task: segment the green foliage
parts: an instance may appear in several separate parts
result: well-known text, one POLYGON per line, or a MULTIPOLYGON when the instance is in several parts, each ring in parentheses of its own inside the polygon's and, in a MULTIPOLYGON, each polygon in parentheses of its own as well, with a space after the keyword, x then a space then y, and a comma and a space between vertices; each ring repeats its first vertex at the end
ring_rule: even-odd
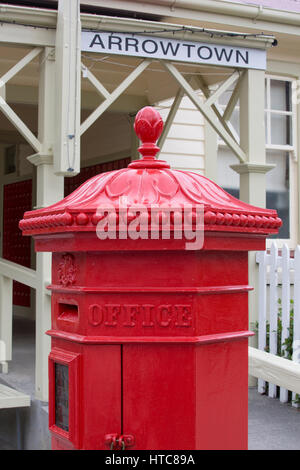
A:
MULTIPOLYGON (((277 356, 283 357, 287 359, 292 360, 293 352, 293 336, 294 314, 294 303, 292 299, 290 301, 290 313, 288 331, 288 336, 281 345, 282 331, 282 304, 281 299, 278 299, 278 305, 277 328, 277 356)), ((268 320, 266 323, 266 344, 265 351, 269 353, 270 335, 270 324, 268 320)), ((296 394, 294 402, 300 405, 300 395, 296 394)), ((259 324, 260 323, 256 322, 254 330, 257 334, 259 324)))

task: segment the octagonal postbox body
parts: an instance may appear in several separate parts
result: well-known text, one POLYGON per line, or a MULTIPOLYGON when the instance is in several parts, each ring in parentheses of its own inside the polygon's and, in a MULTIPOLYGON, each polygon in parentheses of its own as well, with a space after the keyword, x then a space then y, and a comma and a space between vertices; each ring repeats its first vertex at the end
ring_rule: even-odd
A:
POLYGON ((139 149, 144 158, 132 162, 127 168, 98 175, 89 180, 62 201, 47 208, 26 213, 19 225, 24 234, 34 236, 36 250, 52 252, 52 327, 48 333, 53 340, 49 360, 49 421, 53 449, 225 449, 247 449, 248 375, 248 290, 248 250, 265 250, 265 240, 268 234, 277 232, 281 224, 276 211, 253 207, 234 198, 205 177, 188 171, 171 170, 167 163, 154 158, 158 150, 156 143, 162 129, 162 118, 152 108, 146 107, 137 114, 135 129, 143 144, 139 149))

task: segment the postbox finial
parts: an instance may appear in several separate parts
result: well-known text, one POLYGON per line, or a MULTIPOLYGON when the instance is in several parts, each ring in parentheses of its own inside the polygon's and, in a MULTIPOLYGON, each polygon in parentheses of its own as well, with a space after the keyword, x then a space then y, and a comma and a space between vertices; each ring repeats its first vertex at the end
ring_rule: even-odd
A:
POLYGON ((142 144, 138 149, 144 159, 148 160, 149 159, 153 160, 160 149, 156 144, 162 132, 163 128, 163 121, 159 112, 152 107, 148 106, 143 108, 137 113, 134 125, 134 129, 139 139, 141 140, 142 144))

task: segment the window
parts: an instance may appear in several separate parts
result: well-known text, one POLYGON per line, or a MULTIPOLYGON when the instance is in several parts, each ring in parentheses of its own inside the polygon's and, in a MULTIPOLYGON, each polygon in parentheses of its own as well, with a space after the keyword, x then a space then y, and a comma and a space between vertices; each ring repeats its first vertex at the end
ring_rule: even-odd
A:
MULTIPOLYGON (((293 190, 294 182, 292 176, 292 171, 294 163, 296 135, 296 113, 295 106, 292 102, 292 79, 282 78, 267 75, 265 82, 265 120, 266 142, 266 162, 277 166, 266 174, 266 207, 276 209, 280 218, 284 221, 279 233, 273 238, 286 239, 291 239, 293 217, 291 217, 291 199, 296 196, 293 190)), ((219 138, 218 163, 218 184, 235 197, 239 197, 239 175, 230 168, 230 164, 236 164, 237 160, 230 149, 219 138)), ((239 141, 239 101, 236 106, 230 120, 231 130, 239 141)), ((233 90, 229 90, 221 96, 219 107, 224 110, 233 90)))
POLYGON ((272 148, 285 147, 285 150, 289 149, 293 151, 293 137, 292 128, 293 116, 291 96, 291 81, 275 79, 268 77, 266 78, 265 99, 265 118, 266 140, 266 144, 267 148, 272 148))
POLYGON ((266 207, 276 209, 280 218, 282 219, 283 224, 277 235, 272 236, 272 238, 289 239, 290 237, 290 157, 289 152, 278 150, 267 150, 266 157, 266 162, 271 163, 276 165, 275 168, 266 174, 266 207))

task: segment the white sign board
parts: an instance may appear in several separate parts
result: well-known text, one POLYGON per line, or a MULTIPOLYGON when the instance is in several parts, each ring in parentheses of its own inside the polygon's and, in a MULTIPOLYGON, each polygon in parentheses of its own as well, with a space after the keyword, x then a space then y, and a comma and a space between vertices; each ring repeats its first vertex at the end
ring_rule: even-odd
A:
POLYGON ((82 51, 108 54, 112 54, 130 56, 186 62, 213 65, 217 65, 238 68, 266 69, 266 50, 227 45, 172 39, 153 36, 147 36, 130 33, 123 33, 97 32, 83 31, 81 45, 82 51))

